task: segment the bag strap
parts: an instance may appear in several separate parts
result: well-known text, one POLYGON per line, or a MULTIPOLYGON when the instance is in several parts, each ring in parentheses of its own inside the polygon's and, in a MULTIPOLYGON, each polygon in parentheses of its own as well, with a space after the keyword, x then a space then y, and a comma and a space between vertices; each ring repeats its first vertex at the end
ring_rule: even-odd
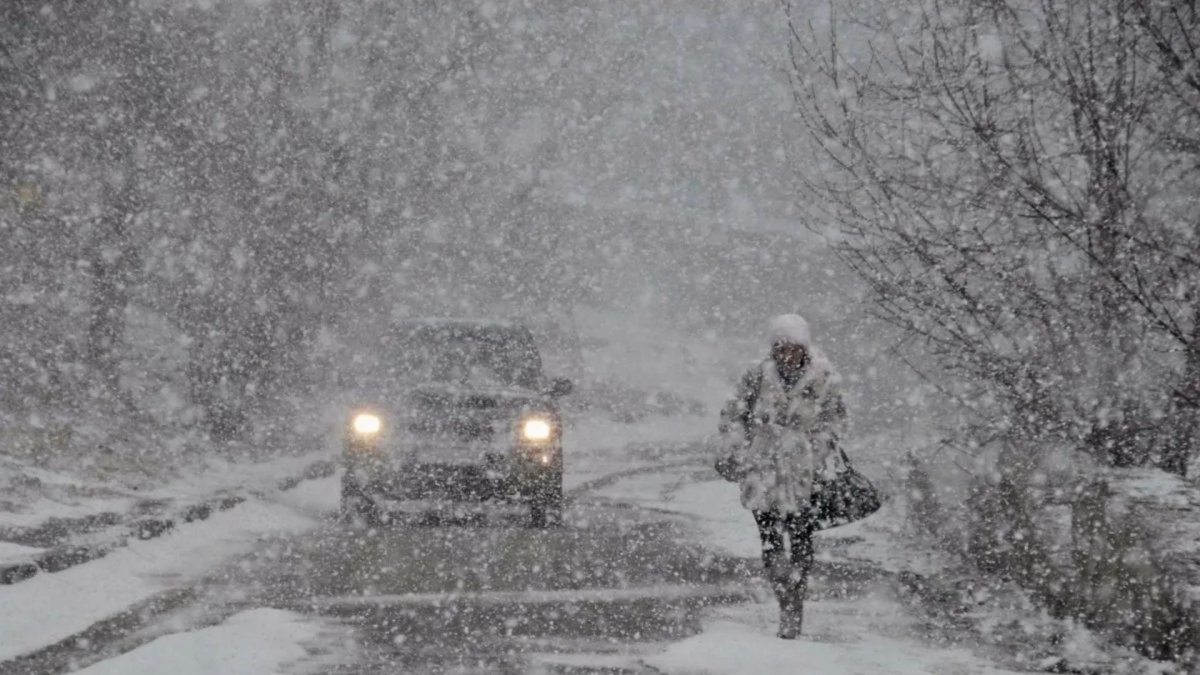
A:
POLYGON ((849 457, 843 449, 839 447, 839 452, 842 459, 847 473, 853 473, 860 479, 868 484, 872 490, 878 491, 873 483, 866 475, 854 469, 849 457))
POLYGON ((765 362, 761 362, 756 370, 757 374, 753 381, 754 386, 750 388, 748 395, 745 399, 746 407, 746 417, 745 421, 748 429, 750 423, 754 418, 755 412, 761 393, 765 377, 764 368, 765 362))

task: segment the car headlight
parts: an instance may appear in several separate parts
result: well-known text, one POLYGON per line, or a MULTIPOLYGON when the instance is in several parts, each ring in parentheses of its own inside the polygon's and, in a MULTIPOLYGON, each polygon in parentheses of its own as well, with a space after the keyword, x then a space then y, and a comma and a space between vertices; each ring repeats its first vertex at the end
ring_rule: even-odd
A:
POLYGON ((520 431, 520 435, 523 440, 533 442, 544 442, 550 440, 553 435, 554 429, 553 425, 550 420, 540 417, 531 417, 525 419, 521 424, 520 431))
POLYGON ((361 437, 372 437, 379 433, 382 427, 382 422, 379 416, 371 413, 359 413, 352 420, 351 427, 355 434, 361 437))

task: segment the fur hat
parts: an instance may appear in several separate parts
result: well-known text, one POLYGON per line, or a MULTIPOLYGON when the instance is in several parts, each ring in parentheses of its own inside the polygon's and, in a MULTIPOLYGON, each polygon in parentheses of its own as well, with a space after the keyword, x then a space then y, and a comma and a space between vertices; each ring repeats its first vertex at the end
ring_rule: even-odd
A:
POLYGON ((773 317, 769 323, 768 335, 771 346, 782 343, 801 345, 807 347, 811 347, 812 342, 809 324, 804 318, 796 314, 784 314, 773 317))

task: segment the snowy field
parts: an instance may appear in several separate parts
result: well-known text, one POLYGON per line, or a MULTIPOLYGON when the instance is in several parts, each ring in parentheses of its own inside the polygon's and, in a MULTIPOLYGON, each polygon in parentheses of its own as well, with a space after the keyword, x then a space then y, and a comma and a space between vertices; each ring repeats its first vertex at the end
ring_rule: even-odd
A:
POLYGON ((42 574, 10 587, 0 587, 0 596, 7 607, 22 609, 0 613, 0 659, 6 659, 59 642, 85 630, 95 624, 175 590, 185 589, 243 553, 253 550, 263 537, 302 533, 319 525, 337 506, 337 480, 325 479, 309 483, 277 502, 254 500, 151 541, 133 542, 102 559, 53 574, 42 574))

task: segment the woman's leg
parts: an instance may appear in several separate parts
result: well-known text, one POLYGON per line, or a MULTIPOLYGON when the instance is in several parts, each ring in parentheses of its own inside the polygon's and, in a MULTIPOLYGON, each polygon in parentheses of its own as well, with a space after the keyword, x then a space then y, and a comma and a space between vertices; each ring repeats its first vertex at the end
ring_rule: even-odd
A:
POLYGON ((754 511, 762 545, 762 553, 766 577, 777 599, 780 609, 780 620, 779 637, 791 639, 798 635, 798 625, 796 621, 795 595, 791 580, 797 573, 785 548, 785 533, 790 516, 771 509, 771 511, 754 511))
POLYGON ((810 513, 806 511, 799 513, 786 515, 783 524, 786 530, 790 549, 790 568, 783 599, 781 603, 781 623, 780 636, 785 637, 797 637, 801 631, 804 601, 806 596, 808 577, 814 559, 813 535, 815 531, 815 524, 810 513))
POLYGON ((786 531, 790 546, 790 559, 793 566, 803 570, 805 580, 813 563, 814 555, 813 535, 815 534, 816 524, 810 511, 806 511, 799 513, 787 514, 783 524, 786 531))
POLYGON ((774 510, 764 511, 756 511, 752 512, 758 528, 761 544, 762 557, 765 568, 769 571, 779 567, 786 559, 784 548, 784 523, 780 513, 774 510))

